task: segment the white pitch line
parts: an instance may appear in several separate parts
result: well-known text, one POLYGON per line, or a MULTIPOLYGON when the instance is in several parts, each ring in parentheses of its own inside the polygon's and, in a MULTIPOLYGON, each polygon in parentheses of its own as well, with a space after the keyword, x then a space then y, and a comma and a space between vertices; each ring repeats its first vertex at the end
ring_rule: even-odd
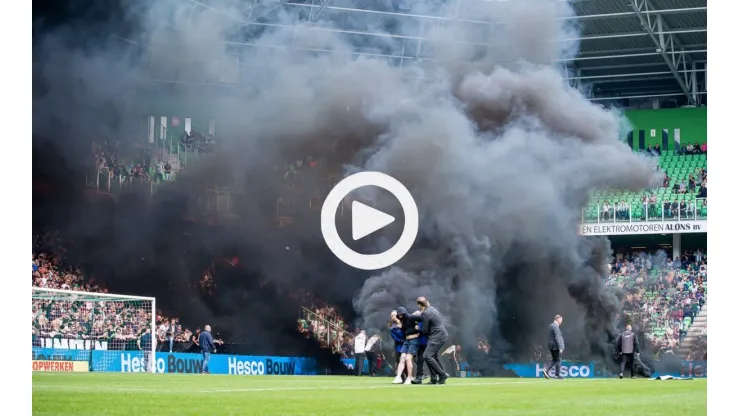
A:
MULTIPOLYGON (((394 388, 401 388, 401 386, 392 384, 382 385, 362 385, 346 386, 324 387, 282 387, 260 388, 228 389, 190 390, 185 389, 169 390, 163 390, 160 388, 106 388, 77 386, 70 388, 70 386, 41 384, 33 383, 33 389, 58 389, 66 391, 87 392, 103 391, 108 392, 119 392, 164 393, 185 393, 192 394, 235 393, 264 392, 279 391, 310 391, 343 390, 360 390, 394 388)), ((446 384, 445 387, 434 387, 437 388, 494 386, 499 385, 557 385, 562 384, 556 381, 549 383, 543 380, 539 381, 519 381, 497 382, 458 383, 446 384)), ((599 380, 573 379, 566 383, 570 384, 574 382, 603 383, 609 382, 612 380, 599 380)))

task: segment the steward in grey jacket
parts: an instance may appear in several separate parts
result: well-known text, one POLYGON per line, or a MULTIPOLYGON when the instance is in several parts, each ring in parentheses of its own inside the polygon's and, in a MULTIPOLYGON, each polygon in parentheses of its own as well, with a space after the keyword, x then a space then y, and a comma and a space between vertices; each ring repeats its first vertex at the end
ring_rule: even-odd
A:
POLYGON ((623 378, 623 374, 628 364, 630 370, 631 378, 635 379, 635 362, 634 358, 636 354, 639 354, 639 343, 636 334, 632 330, 631 325, 627 325, 624 332, 620 336, 617 343, 617 347, 620 354, 621 361, 620 366, 620 379, 623 378))

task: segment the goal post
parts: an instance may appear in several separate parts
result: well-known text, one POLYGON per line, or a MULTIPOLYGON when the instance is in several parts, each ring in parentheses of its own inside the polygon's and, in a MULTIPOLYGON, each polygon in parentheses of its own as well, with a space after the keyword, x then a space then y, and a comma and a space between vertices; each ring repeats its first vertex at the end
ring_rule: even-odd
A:
POLYGON ((112 364, 126 353, 130 364, 131 357, 138 360, 133 371, 156 372, 156 325, 156 298, 147 297, 32 287, 32 327, 33 371, 123 371, 112 364), (149 330, 149 337, 142 337, 149 330))

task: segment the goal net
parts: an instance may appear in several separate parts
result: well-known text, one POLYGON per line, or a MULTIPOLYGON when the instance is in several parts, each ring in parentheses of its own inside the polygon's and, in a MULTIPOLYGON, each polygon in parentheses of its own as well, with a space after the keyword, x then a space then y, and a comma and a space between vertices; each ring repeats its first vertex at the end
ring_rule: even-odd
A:
POLYGON ((113 371, 154 372, 156 367, 154 362, 156 338, 154 332, 155 298, 84 292, 32 287, 32 319, 33 371, 113 371))

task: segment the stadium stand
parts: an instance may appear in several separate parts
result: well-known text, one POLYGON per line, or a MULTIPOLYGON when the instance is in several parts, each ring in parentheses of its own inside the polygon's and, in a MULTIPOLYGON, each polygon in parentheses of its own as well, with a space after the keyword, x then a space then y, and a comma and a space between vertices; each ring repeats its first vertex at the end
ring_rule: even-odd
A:
POLYGON ((584 222, 611 222, 648 221, 668 219, 683 219, 690 220, 707 218, 707 170, 706 153, 693 152, 689 154, 659 154, 659 167, 665 174, 662 186, 642 194, 625 191, 597 191, 593 193, 591 201, 584 211, 584 222))
MULTIPOLYGON (((150 328, 151 316, 145 309, 126 309, 124 302, 108 302, 104 304, 106 309, 101 311, 98 306, 89 302, 81 307, 70 302, 43 300, 33 300, 32 305, 32 321, 33 333, 36 337, 105 340, 114 346, 136 341, 146 328, 150 328), (91 322, 89 318, 94 309, 96 318, 91 322)), ((34 245, 32 257, 32 287, 100 293, 108 293, 108 290, 78 268, 70 267, 65 264, 66 243, 57 231, 47 231, 34 236, 34 245)), ((159 339, 161 348, 169 348, 165 340, 168 323, 176 323, 175 342, 191 343, 194 331, 177 324, 177 318, 167 317, 158 309, 156 319, 157 328, 155 332, 159 339)))
MULTIPOLYGON (((149 141, 133 140, 93 142, 91 146, 94 169, 87 173, 87 187, 106 193, 118 193, 133 186, 148 187, 150 192, 154 192, 157 185, 174 180, 179 171, 196 160, 200 154, 211 152, 216 148, 216 139, 213 133, 205 135, 198 130, 181 128, 180 117, 161 117, 160 136, 155 140, 151 131, 149 141), (171 121, 172 127, 167 126, 167 120, 171 121)), ((207 128, 212 130, 213 126, 208 124, 207 128)), ((189 123, 190 118, 185 118, 189 123)))
POLYGON ((349 326, 346 321, 338 312, 338 308, 323 301, 304 291, 296 294, 302 298, 302 303, 309 306, 302 307, 301 315, 298 319, 298 331, 302 333, 307 337, 313 337, 319 341, 320 345, 324 348, 330 348, 335 354, 340 354, 345 358, 353 357, 354 353, 351 347, 352 340, 354 335, 349 332, 349 326))
POLYGON ((667 354, 678 356, 680 352, 687 353, 694 347, 680 348, 682 342, 696 341, 686 338, 698 318, 702 318, 702 322, 706 322, 707 282, 707 255, 698 249, 695 253, 686 253, 679 259, 673 260, 664 256, 650 256, 644 253, 632 253, 616 256, 611 266, 611 274, 607 280, 607 286, 624 293, 622 306, 623 312, 636 327, 644 332, 657 357, 667 354))

